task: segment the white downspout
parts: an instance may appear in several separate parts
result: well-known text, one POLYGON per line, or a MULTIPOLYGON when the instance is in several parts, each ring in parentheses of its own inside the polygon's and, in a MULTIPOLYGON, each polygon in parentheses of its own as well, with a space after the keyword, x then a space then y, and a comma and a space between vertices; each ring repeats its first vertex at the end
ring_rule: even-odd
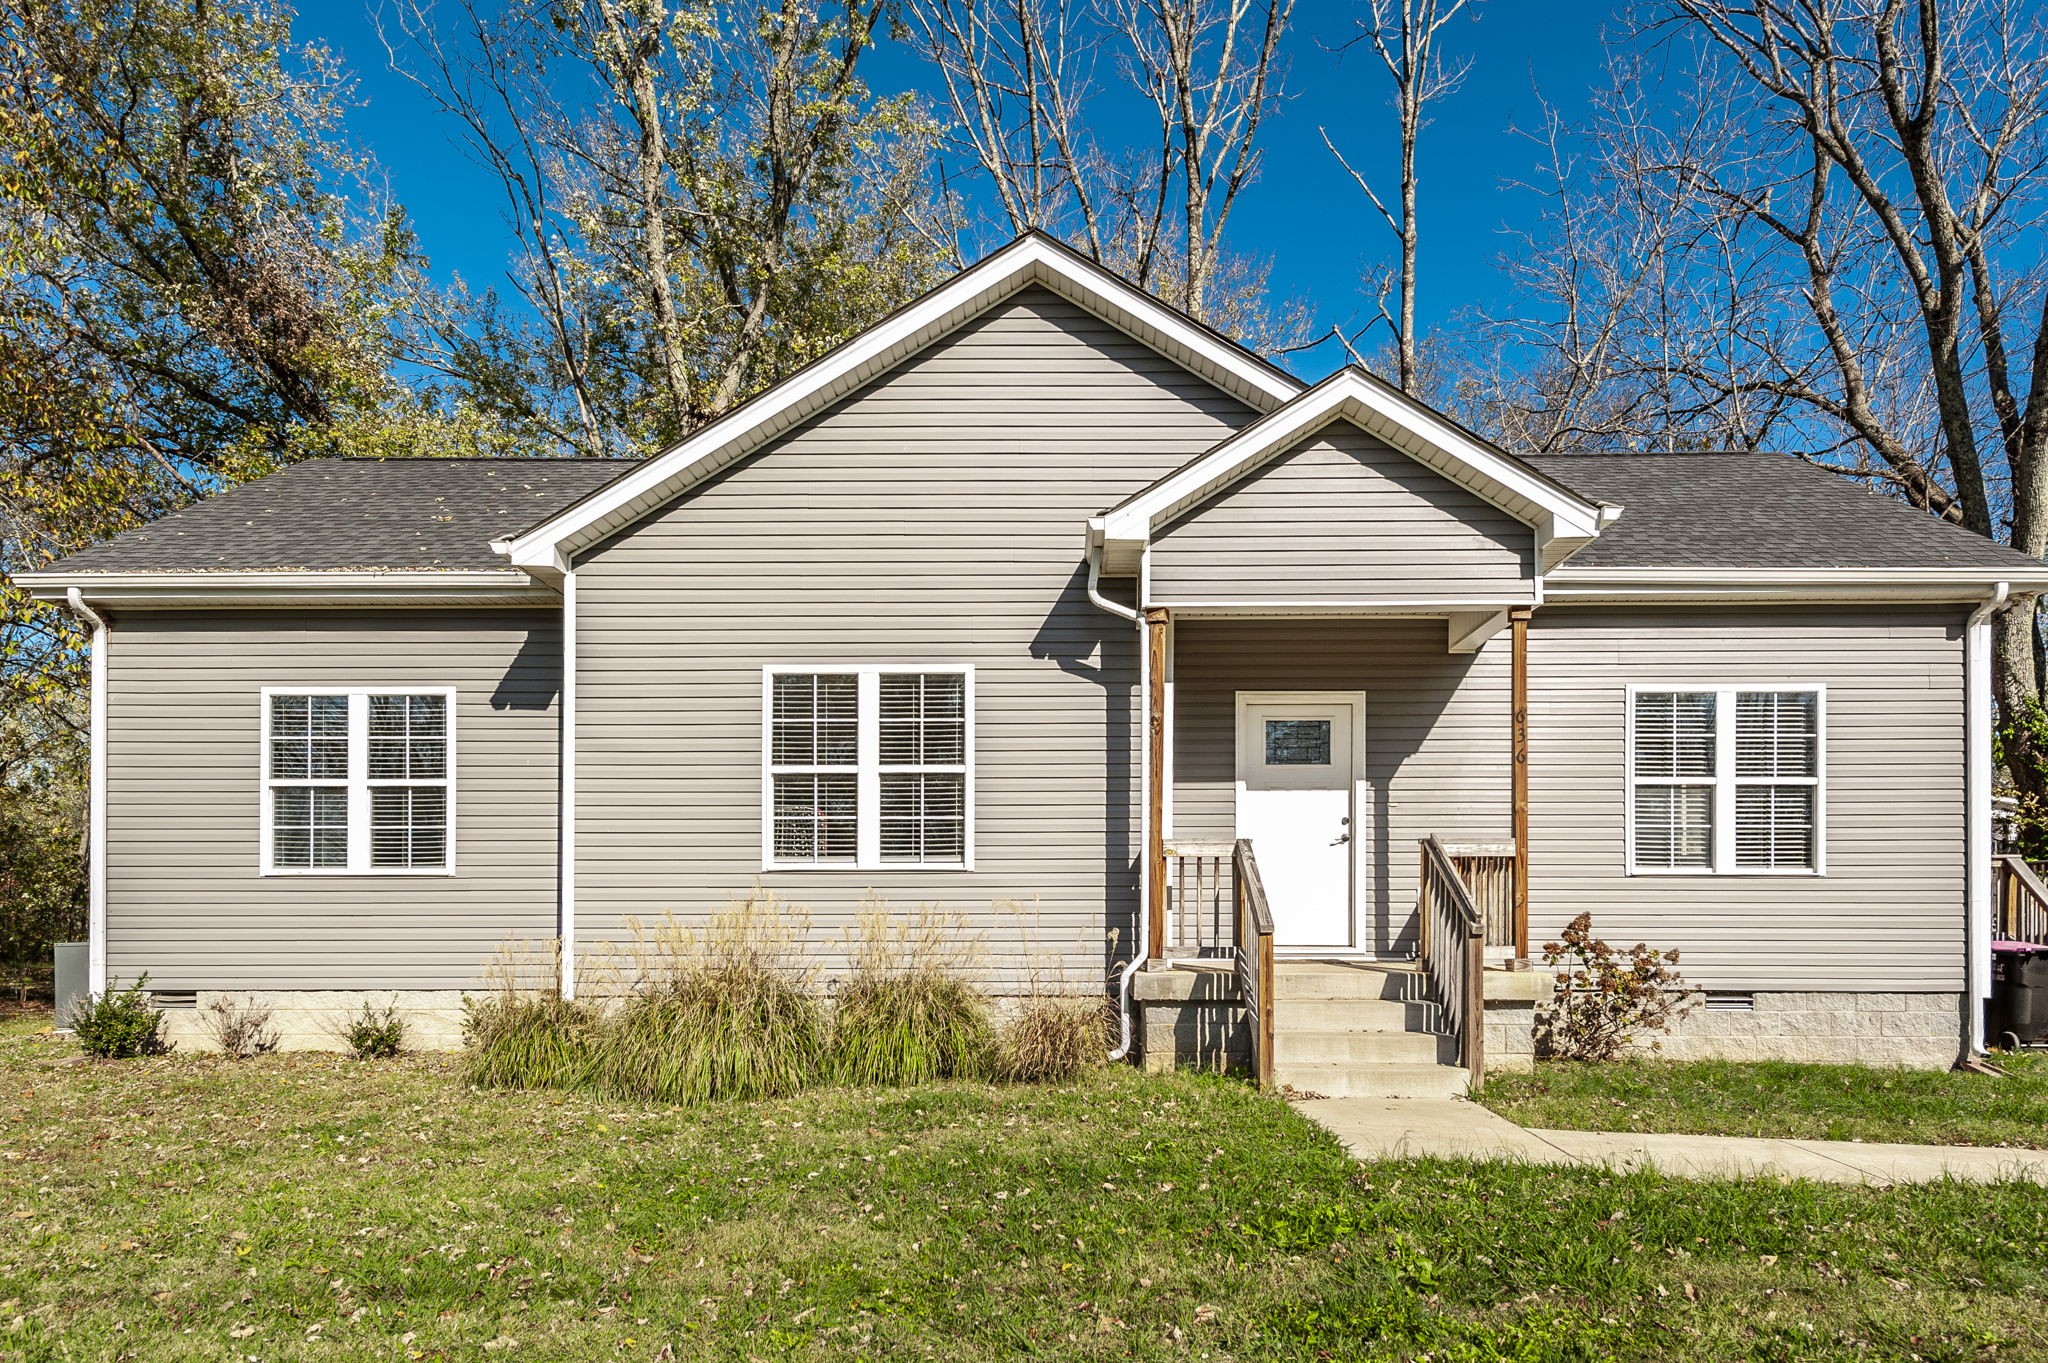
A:
MULTIPOLYGON (((1151 945, 1147 937, 1149 921, 1149 875, 1141 873, 1139 885, 1137 949, 1121 973, 1118 986, 1118 1005, 1121 1034, 1120 1044, 1107 1056, 1112 1063, 1123 1059, 1130 1053, 1134 1042, 1131 1003, 1132 978, 1149 957, 1151 945)), ((1100 592, 1100 548, 1091 529, 1087 537, 1087 591, 1090 602, 1099 609, 1135 623, 1140 667, 1138 694, 1141 699, 1149 694, 1149 651, 1141 612, 1109 599, 1100 592)), ((1139 840, 1141 848, 1148 845, 1149 763, 1140 751, 1139 840)), ((1140 735, 1150 732, 1142 717, 1137 728, 1140 735)))
POLYGON ((1966 1006, 1968 1055, 1975 1056, 1985 1052, 1984 1003, 1989 996, 1992 923, 1992 753, 1991 618, 2006 602, 2010 594, 2009 582, 1999 582, 1990 596, 1970 613, 1965 626, 1966 698, 1966 1006))
POLYGON ((574 999, 576 982, 576 917, 575 913, 576 829, 576 703, 577 647, 576 575, 573 569, 564 573, 561 589, 563 601, 562 617, 558 795, 559 844, 558 849, 558 879, 560 954, 559 990, 563 999, 574 999))
POLYGON ((88 992, 103 995, 107 987, 106 917, 107 738, 107 652, 109 629, 106 621, 85 602, 81 588, 69 587, 66 601, 72 614, 93 629, 90 651, 88 880, 89 894, 88 925, 88 992))

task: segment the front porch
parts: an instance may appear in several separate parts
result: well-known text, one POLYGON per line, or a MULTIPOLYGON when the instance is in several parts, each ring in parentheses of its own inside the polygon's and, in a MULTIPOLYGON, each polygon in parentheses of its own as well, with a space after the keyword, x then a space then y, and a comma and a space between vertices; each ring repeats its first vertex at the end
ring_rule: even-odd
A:
POLYGON ((1353 615, 1147 611, 1147 969, 1135 985, 1146 1066, 1246 1066, 1264 1082, 1333 1094, 1423 1095, 1478 1086, 1487 1066, 1521 1068, 1534 1062, 1531 1020, 1542 977, 1530 972, 1527 898, 1527 606, 1420 614, 1378 612, 1353 615))

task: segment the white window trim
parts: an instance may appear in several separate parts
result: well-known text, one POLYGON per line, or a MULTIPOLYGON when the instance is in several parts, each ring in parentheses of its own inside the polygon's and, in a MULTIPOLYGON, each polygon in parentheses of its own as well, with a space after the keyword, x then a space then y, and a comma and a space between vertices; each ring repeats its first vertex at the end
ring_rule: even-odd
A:
POLYGON ((973 665, 936 663, 844 664, 840 663, 774 664, 763 668, 761 693, 761 867, 763 871, 856 872, 976 869, 976 677, 973 665), (955 674, 964 678, 964 765, 932 764, 890 770, 945 772, 960 770, 964 775, 963 859, 955 860, 883 860, 880 848, 880 677, 884 674, 955 674), (780 861, 774 855, 774 778, 778 770, 788 773, 844 771, 844 768, 778 767, 773 761, 773 686, 777 675, 851 675, 857 677, 857 855, 852 861, 780 861))
POLYGON ((1828 698, 1825 684, 1793 681, 1709 683, 1695 682, 1634 683, 1626 686, 1624 740, 1624 867, 1629 876, 1745 876, 1824 877, 1827 873, 1827 814, 1828 698), (1806 868, 1746 867, 1737 866, 1735 792, 1742 782, 1737 775, 1734 733, 1736 697, 1742 693, 1801 692, 1816 696, 1816 775, 1812 778, 1776 778, 1747 784, 1794 785, 1811 784, 1815 791, 1814 865, 1806 868), (1636 863, 1636 696, 1643 693, 1686 692, 1711 693, 1716 696, 1716 768, 1714 776, 1668 780, 1649 778, 1646 784, 1706 786, 1713 788, 1713 864, 1708 867, 1641 866, 1636 863))
POLYGON ((260 689, 260 741, 258 764, 260 819, 259 873, 264 876, 452 876, 457 870, 457 749, 456 688, 401 683, 381 686, 268 686, 260 689), (368 776, 368 697, 373 695, 436 695, 445 699, 447 720, 445 777, 439 783, 447 788, 446 853, 444 865, 431 867, 371 866, 371 788, 380 785, 437 785, 432 780, 372 781, 368 776), (344 782, 272 778, 270 770, 272 698, 276 696, 345 696, 349 698, 349 774, 344 782), (343 867, 281 867, 274 864, 274 787, 310 785, 345 785, 348 792, 349 863, 343 867))

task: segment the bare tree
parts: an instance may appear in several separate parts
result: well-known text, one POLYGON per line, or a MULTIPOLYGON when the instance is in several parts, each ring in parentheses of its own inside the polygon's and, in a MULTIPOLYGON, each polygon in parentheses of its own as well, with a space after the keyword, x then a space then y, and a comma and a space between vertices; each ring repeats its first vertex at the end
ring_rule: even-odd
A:
POLYGON ((1280 44, 1292 16, 1293 0, 1110 0, 1099 7, 1079 0, 910 0, 909 13, 917 39, 940 73, 958 130, 959 149, 990 179, 1010 231, 1037 229, 1055 234, 1200 319, 1264 333, 1254 339, 1278 345, 1300 328, 1299 312, 1283 312, 1281 326, 1258 314, 1253 300, 1264 284, 1265 270, 1233 257, 1225 245, 1226 225, 1239 194, 1258 174, 1260 128, 1280 95, 1280 44), (1142 95, 1156 117, 1155 134, 1144 146, 1109 152, 1092 137, 1089 109, 1100 91, 1106 59, 1123 87, 1142 95))
POLYGON ((944 262, 915 233, 930 135, 908 98, 880 99, 866 88, 863 62, 885 13, 885 0, 761 0, 735 7, 674 6, 665 0, 521 0, 487 12, 472 0, 458 0, 459 24, 447 25, 426 0, 397 0, 393 59, 457 125, 472 156, 498 177, 521 249, 509 278, 530 306, 531 319, 505 313, 492 298, 457 293, 423 328, 418 358, 447 376, 465 401, 598 455, 659 449, 898 305, 935 279, 944 262))
MULTIPOLYGON (((1679 432, 1800 442, 1821 462, 1889 487, 1913 504, 2038 558, 2048 549, 2048 273, 2041 248, 2048 194, 2048 15, 2021 0, 1670 0, 1637 32, 1639 57, 1589 131, 1594 172, 1557 200, 1542 249, 1556 255, 1549 293, 1617 303, 1619 321, 1593 346, 1571 325, 1566 346, 1536 348, 1589 412, 1636 407, 1638 434, 1661 418, 1679 432)), ((2008 609, 1997 624, 1996 669, 2008 771, 2027 795, 2048 799, 2048 722, 2041 713, 2041 649, 2034 603, 2008 609)))
POLYGON ((1356 21, 1357 35, 1344 46, 1368 45, 1379 58, 1394 86, 1400 148, 1398 211, 1390 210, 1368 180, 1346 157, 1323 127, 1318 130, 1327 148, 1375 208, 1399 242, 1398 263, 1392 278, 1383 276, 1378 289, 1378 311, 1393 332, 1400 388, 1413 392, 1419 375, 1415 304, 1417 242, 1417 143, 1431 101, 1458 88, 1471 67, 1469 58, 1446 62, 1437 47, 1440 31, 1465 8, 1468 0, 1370 0, 1365 17, 1356 21), (1389 312, 1386 299, 1391 284, 1397 300, 1395 311, 1389 312))

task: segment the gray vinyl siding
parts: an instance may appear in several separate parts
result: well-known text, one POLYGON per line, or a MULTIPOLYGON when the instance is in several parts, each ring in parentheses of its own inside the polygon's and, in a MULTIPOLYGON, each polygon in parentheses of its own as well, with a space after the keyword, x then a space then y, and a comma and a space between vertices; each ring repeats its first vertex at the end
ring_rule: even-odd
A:
POLYGON ((1300 619, 1181 620, 1174 627, 1173 834, 1191 840, 1229 839, 1234 834, 1236 694, 1240 691, 1364 691, 1366 788, 1356 827, 1367 842, 1359 864, 1360 946, 1380 953, 1403 954, 1413 949, 1419 843, 1433 833, 1448 842, 1497 842, 1509 838, 1511 731, 1508 638, 1503 632, 1470 656, 1448 654, 1446 624, 1440 620, 1320 620, 1300 619))
POLYGON ((546 939, 556 932, 557 754, 561 624, 553 611, 367 611, 119 613, 108 650, 108 972, 125 981, 148 971, 152 986, 173 989, 429 989, 469 987, 507 934, 546 939), (456 872, 451 875, 260 875, 261 691, 264 687, 388 686, 455 687, 456 872))
POLYGON ((1702 986, 1733 989, 1927 991, 1961 989, 1964 915, 1964 700, 1960 610, 1944 608, 1549 608, 1536 612, 1530 641, 1532 934, 1540 945, 1583 909, 1609 941, 1679 948, 1684 977, 1702 986), (1626 686, 1662 682, 1713 684, 1818 682, 1827 685, 1827 872, 1825 876, 1627 875, 1624 843, 1626 686))
POLYGON ((1341 419, 1181 518, 1155 539, 1150 552, 1150 599, 1158 604, 1209 602, 1325 602, 1443 597, 1458 593, 1513 597, 1529 594, 1533 551, 1532 530, 1510 515, 1341 419))
POLYGON ((830 410, 596 549, 577 564, 577 929, 586 956, 667 910, 697 922, 757 883, 812 914, 812 941, 836 952, 870 889, 901 911, 932 904, 962 916, 999 978, 1034 970, 1073 987, 1097 987, 1108 962, 1130 949, 1136 890, 1136 626, 1093 608, 1085 596, 1084 520, 1194 457, 1251 418, 1249 409, 1080 309, 1036 288, 993 309, 830 410), (768 664, 970 664, 977 668, 975 870, 762 870, 762 668, 768 664))

